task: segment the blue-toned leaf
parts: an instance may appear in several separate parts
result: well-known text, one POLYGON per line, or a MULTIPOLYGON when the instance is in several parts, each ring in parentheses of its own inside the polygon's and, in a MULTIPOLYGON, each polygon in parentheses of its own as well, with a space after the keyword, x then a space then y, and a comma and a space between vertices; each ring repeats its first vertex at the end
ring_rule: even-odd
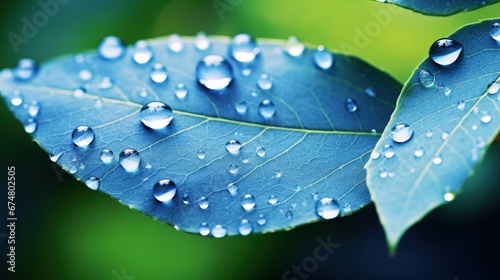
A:
POLYGON ((482 1, 476 0, 473 1, 469 0, 456 0, 452 1, 446 0, 387 0, 378 2, 382 2, 394 4, 423 14, 441 16, 445 16, 455 14, 461 12, 465 12, 481 8, 482 7, 499 2, 499 0, 486 0, 482 1))
POLYGON ((484 155, 489 145, 498 133, 500 125, 500 95, 498 91, 500 78, 500 35, 494 39, 498 20, 490 20, 466 26, 448 37, 455 41, 441 41, 441 53, 445 56, 433 56, 439 64, 428 58, 421 63, 405 86, 399 99, 397 108, 375 149, 374 154, 367 165, 368 173, 367 182, 381 221, 385 229, 388 241, 394 249, 403 233, 413 224, 434 208, 452 200, 474 168, 484 155), (456 61, 447 66, 439 65, 452 62, 457 53, 448 52, 447 47, 459 46, 460 42, 463 46, 463 50, 456 61))
MULTIPOLYGON (((171 36, 148 41, 155 56, 145 64, 138 64, 132 58, 136 47, 130 47, 120 55, 120 42, 109 38, 107 44, 114 47, 103 49, 104 58, 94 53, 88 53, 64 57, 43 65, 33 79, 19 80, 21 76, 29 77, 30 61, 23 61, 24 69, 3 70, 0 86, 10 108, 19 120, 27 125, 28 131, 34 130, 33 137, 62 167, 91 188, 104 192, 122 203, 184 231, 199 233, 201 224, 204 235, 211 229, 214 236, 237 235, 243 218, 242 233, 274 231, 321 220, 315 209, 317 202, 323 198, 333 198, 323 209, 322 216, 332 217, 338 209, 342 217, 371 202, 365 183, 364 165, 380 135, 372 131, 382 131, 393 110, 400 86, 395 80, 358 59, 337 54, 333 57, 324 49, 316 53, 314 48, 306 48, 302 53, 300 43, 262 40, 255 49, 245 36, 239 38, 247 48, 235 56, 240 59, 254 62, 244 64, 235 60, 228 49, 231 40, 227 38, 185 38, 171 36), (234 78, 226 89, 222 73, 216 83, 209 76, 204 83, 223 91, 211 91, 198 82, 195 73, 199 60, 209 54, 223 55, 232 68, 234 78), (167 127, 158 129, 147 128, 140 120, 140 109, 150 101, 161 101, 173 108, 173 119, 167 127), (120 163, 120 154, 127 149, 133 149, 139 153, 140 161, 136 171, 133 151, 127 150, 126 171, 120 163), (242 148, 234 154, 227 151, 225 143, 230 142, 229 150, 233 151, 235 143, 230 140, 239 140, 242 148), (34 114, 30 107, 35 102, 40 106, 39 114, 34 114), (162 63, 169 72, 164 82, 164 68, 154 63, 162 63), (95 136, 87 148, 92 135, 90 127, 95 136), (292 55, 282 50, 285 45, 292 55), (320 60, 319 68, 313 57, 320 60)), ((149 119, 155 126, 171 116, 166 108, 152 104, 151 108, 163 114, 159 119, 149 119)), ((140 43, 140 48, 147 54, 148 44, 140 43)), ((148 55, 144 55, 139 61, 147 61, 148 55)))

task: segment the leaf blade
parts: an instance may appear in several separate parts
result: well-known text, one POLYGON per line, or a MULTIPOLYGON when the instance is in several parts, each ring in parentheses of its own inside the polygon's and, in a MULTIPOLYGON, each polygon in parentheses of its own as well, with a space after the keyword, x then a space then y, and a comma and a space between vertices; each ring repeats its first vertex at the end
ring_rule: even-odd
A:
POLYGON ((399 6, 405 8, 413 10, 413 11, 427 15, 436 16, 447 16, 455 14, 461 12, 465 12, 474 10, 489 5, 499 2, 499 0, 477 1, 469 1, 463 0, 459 1, 455 1, 451 5, 449 1, 441 0, 442 1, 431 0, 422 0, 418 1, 412 0, 387 0, 382 2, 399 6))

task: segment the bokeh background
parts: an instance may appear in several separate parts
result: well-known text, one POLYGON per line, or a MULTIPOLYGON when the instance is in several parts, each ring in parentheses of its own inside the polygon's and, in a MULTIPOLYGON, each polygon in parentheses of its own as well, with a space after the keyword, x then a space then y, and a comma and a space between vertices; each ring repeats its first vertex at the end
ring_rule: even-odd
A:
MULTIPOLYGON (((312 272, 302 276, 290 275, 290 279, 336 279, 500 279, 499 262, 500 241, 495 227, 499 220, 500 176, 497 165, 500 157, 500 144, 493 145, 484 160, 454 202, 434 211, 404 235, 395 257, 389 256, 384 235, 373 206, 346 218, 299 227, 288 232, 216 239, 183 233, 121 205, 103 194, 91 191, 73 178, 57 169, 8 111, 4 101, 0 101, 0 158, 2 190, 0 194, 1 224, 5 222, 7 194, 6 188, 7 166, 15 165, 17 185, 16 274, 6 274, 7 228, 0 225, 0 279, 102 279, 127 280, 166 279, 282 279, 284 272, 311 256, 318 245, 318 236, 341 245, 312 272)), ((95 48, 100 39, 107 35, 117 35, 129 44, 141 39, 173 34, 193 35, 200 31, 212 34, 232 36, 238 33, 248 33, 258 38, 286 38, 292 34, 309 43, 354 54, 384 70, 403 83, 426 55, 430 44, 465 24, 500 15, 499 4, 475 11, 442 18, 425 16, 369 0, 334 1, 278 0, 137 1, 129 0, 114 1, 60 0, 59 11, 24 44, 19 45, 17 52, 8 39, 8 32, 22 34, 23 16, 30 20, 42 9, 36 1, 2 0, 0 12, 0 68, 13 67, 19 58, 30 57, 42 62, 56 56, 95 48), (367 36, 362 40, 360 32, 367 36)))

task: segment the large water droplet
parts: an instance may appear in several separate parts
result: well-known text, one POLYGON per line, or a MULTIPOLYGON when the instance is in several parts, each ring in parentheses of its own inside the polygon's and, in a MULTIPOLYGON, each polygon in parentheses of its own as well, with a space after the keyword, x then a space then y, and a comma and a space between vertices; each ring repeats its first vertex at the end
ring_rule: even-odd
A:
POLYGON ((257 56, 260 52, 260 49, 253 38, 253 37, 247 34, 239 34, 234 36, 231 44, 229 48, 232 56, 236 60, 243 63, 248 63, 254 61, 257 56))
POLYGON ((240 223, 238 228, 239 232, 242 236, 246 236, 250 234, 252 234, 251 233, 253 229, 252 224, 246 219, 242 219, 240 223))
POLYGON ((153 194, 156 199, 161 202, 165 202, 169 201, 175 196, 177 189, 176 185, 172 180, 166 179, 162 179, 157 182, 153 187, 153 194))
POLYGON ((392 158, 395 154, 395 152, 392 146, 388 144, 384 145, 384 148, 382 152, 384 156, 384 157, 388 158, 392 158))
POLYGON ((211 232, 213 236, 217 238, 221 238, 225 236, 227 234, 227 230, 221 225, 215 225, 211 232))
POLYGON ((187 96, 188 92, 187 88, 183 83, 179 83, 175 86, 174 93, 178 99, 183 99, 187 96))
POLYGON ((256 154, 260 157, 264 157, 266 154, 267 153, 265 148, 261 146, 260 146, 256 148, 256 154))
POLYGON ((125 53, 126 49, 124 45, 121 40, 117 37, 113 36, 108 36, 104 38, 103 38, 98 47, 98 53, 102 58, 111 60, 116 59, 120 57, 125 53))
POLYGON ((228 183, 227 189, 229 193, 233 196, 235 196, 236 195, 238 191, 238 187, 236 183, 230 183, 229 185, 228 183))
POLYGON ((394 142, 400 143, 404 143, 408 141, 412 137, 413 133, 413 129, 411 129, 409 125, 402 123, 398 124, 397 124, 392 128, 391 133, 392 138, 394 142))
POLYGON ((305 49, 305 45, 299 41, 297 37, 293 36, 290 36, 285 44, 285 50, 288 55, 295 57, 301 56, 303 53, 305 49))
POLYGON ((226 143, 225 147, 228 152, 232 154, 236 154, 240 152, 239 151, 242 145, 241 144, 238 140, 232 139, 226 143))
POLYGON ((267 223, 267 219, 265 218, 263 214, 259 214, 257 221, 257 224, 261 226, 265 225, 267 223))
POLYGON ((174 52, 179 52, 183 49, 184 45, 184 43, 181 37, 177 34, 173 34, 169 36, 167 43, 170 50, 174 52))
POLYGON ((32 118, 30 118, 23 123, 24 127, 26 133, 34 133, 36 131, 37 127, 38 124, 36 120, 32 118))
POLYGON ((433 87, 435 82, 435 75, 432 73, 426 70, 421 70, 418 75, 418 78, 419 82, 423 87, 428 88, 433 87))
POLYGON ((206 236, 210 233, 210 229, 209 225, 205 222, 201 223, 199 231, 199 232, 202 236, 206 236))
POLYGON ((195 47, 199 50, 205 50, 209 48, 211 44, 211 42, 207 35, 203 32, 198 32, 195 39, 195 47))
POLYGON ((162 83, 166 80, 168 76, 168 72, 166 66, 160 63, 156 63, 152 66, 151 70, 150 77, 153 82, 158 83, 162 83))
POLYGON ((241 114, 245 114, 247 112, 248 108, 248 106, 246 102, 244 101, 240 101, 235 104, 235 109, 237 113, 241 114))
POLYGON ((172 109, 167 105, 162 102, 158 101, 153 101, 143 106, 139 114, 141 122, 146 126, 153 129, 160 129, 164 128, 169 125, 172 120, 174 116, 172 109))
POLYGON ((260 115, 266 119, 270 119, 275 114, 276 110, 275 106, 273 102, 269 100, 263 100, 259 105, 258 110, 260 115))
POLYGON ((137 171, 138 168, 141 160, 141 158, 139 154, 140 153, 135 150, 130 148, 127 148, 122 151, 119 156, 120 164, 127 172, 133 172, 137 171))
POLYGON ((488 89, 488 93, 494 95, 492 94, 496 94, 500 89, 500 83, 497 82, 493 82, 489 87, 488 89))
POLYGON ((417 158, 419 158, 423 156, 425 152, 424 150, 421 146, 417 146, 414 151, 414 156, 417 158))
POLYGON ((324 46, 320 45, 321 46, 318 46, 313 55, 313 60, 316 66, 324 70, 328 69, 332 66, 334 61, 334 57, 332 53, 326 49, 325 50, 324 46))
POLYGON ((253 209, 255 206, 256 202, 254 196, 250 194, 245 194, 241 203, 242 207, 246 210, 248 211, 253 209))
POLYGON ((352 113, 356 111, 357 111, 358 107, 356 102, 355 100, 351 98, 347 98, 344 104, 347 111, 352 113))
POLYGON ((91 177, 85 181, 86 186, 92 190, 97 190, 100 186, 100 179, 94 176, 91 177))
POLYGON ((107 164, 112 162, 114 158, 114 154, 111 150, 107 149, 103 149, 105 150, 102 150, 99 157, 102 162, 107 164))
POLYGON ((267 74, 266 75, 265 73, 260 75, 258 81, 257 79, 257 84, 260 89, 263 90, 268 90, 272 88, 273 84, 273 78, 267 74))
POLYGON ((232 67, 227 60, 223 57, 219 55, 212 54, 204 57, 199 61, 196 67, 196 76, 199 83, 203 85, 207 88, 211 90, 224 90, 230 83, 233 79, 233 71, 232 67))
POLYGON ((198 206, 203 210, 207 209, 209 206, 209 202, 207 198, 203 196, 203 198, 202 196, 198 202, 198 206))
POLYGON ((493 23, 490 29, 490 34, 493 39, 500 42, 500 23, 496 22, 497 23, 493 23))
POLYGON ((84 125, 75 128, 72 133, 72 140, 74 144, 80 147, 85 147, 89 145, 94 139, 95 135, 93 129, 88 126, 84 125))
POLYGON ((337 201, 331 198, 322 198, 321 200, 317 201, 316 206, 316 213, 321 217, 324 219, 332 219, 338 216, 340 212, 340 207, 337 201))
POLYGON ((145 64, 152 60, 153 54, 153 48, 146 42, 148 41, 140 40, 135 43, 135 48, 132 55, 134 61, 139 64, 145 64))
POLYGON ((436 63, 440 65, 445 66, 453 64, 458 58, 462 52, 464 46, 460 43, 452 39, 444 38, 438 40, 432 44, 429 50, 429 57, 436 63))
POLYGON ((35 77, 35 76, 38 72, 38 66, 36 62, 32 59, 26 58, 24 58, 19 60, 16 67, 13 72, 14 74, 15 79, 22 81, 30 80, 31 79, 35 77))
POLYGON ((274 195, 270 195, 269 200, 268 198, 268 203, 272 205, 276 204, 278 202, 278 198, 274 195))
POLYGON ((20 91, 16 90, 15 90, 12 95, 10 99, 11 104, 14 106, 19 106, 23 103, 24 99, 24 97, 22 93, 20 91))

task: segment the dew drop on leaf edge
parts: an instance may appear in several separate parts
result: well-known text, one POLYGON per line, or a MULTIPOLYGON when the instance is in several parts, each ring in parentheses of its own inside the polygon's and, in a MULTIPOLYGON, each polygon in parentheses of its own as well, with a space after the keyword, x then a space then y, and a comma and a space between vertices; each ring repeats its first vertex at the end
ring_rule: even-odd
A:
POLYGON ((332 53, 321 45, 316 48, 313 54, 313 58, 314 64, 318 67, 323 70, 327 70, 332 67, 334 61, 334 57, 332 53))
POLYGON ((98 47, 97 52, 99 55, 101 57, 108 60, 112 60, 120 58, 124 53, 125 53, 126 49, 120 38, 113 36, 108 36, 103 38, 98 47))
POLYGON ((240 235, 245 236, 250 235, 253 229, 253 228, 251 223, 246 219, 242 219, 238 227, 238 232, 239 230, 240 235))
POLYGON ((260 52, 260 48, 255 41, 253 37, 247 34, 239 34, 234 36, 229 46, 230 52, 233 58, 237 61, 243 63, 250 63, 254 61, 260 52))
POLYGON ((85 183, 88 188, 92 190, 98 190, 98 189, 100 186, 100 179, 94 176, 92 176, 86 180, 85 183))
POLYGON ((340 213, 340 207, 337 201, 331 198, 322 198, 316 202, 316 211, 317 215, 324 219, 332 219, 337 217, 340 213))
POLYGON ((209 90, 220 91, 225 89, 232 81, 234 76, 232 67, 228 61, 224 57, 215 54, 211 54, 204 57, 197 63, 196 70, 196 78, 199 83, 204 86, 209 90))
POLYGON ((27 58, 23 58, 18 61, 17 65, 13 70, 14 77, 19 81, 26 81, 34 78, 38 72, 38 65, 33 59, 27 58))
POLYGON ((438 64, 442 66, 447 66, 453 64, 459 57, 463 50, 463 46, 461 43, 449 38, 443 38, 434 42, 431 46, 429 50, 429 56, 431 60, 438 64))

